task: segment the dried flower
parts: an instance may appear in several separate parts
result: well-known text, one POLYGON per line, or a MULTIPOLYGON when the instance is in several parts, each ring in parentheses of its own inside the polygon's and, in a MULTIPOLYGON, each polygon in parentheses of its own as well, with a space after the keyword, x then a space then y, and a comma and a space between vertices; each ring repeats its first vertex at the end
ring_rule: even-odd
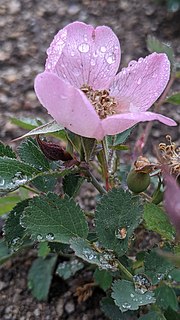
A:
POLYGON ((164 164, 168 165, 170 168, 170 173, 178 177, 180 174, 180 147, 176 146, 176 145, 172 140, 171 136, 167 135, 166 138, 169 142, 169 144, 161 143, 159 145, 159 149, 161 152, 162 159, 164 164))
POLYGON ((45 71, 37 76, 35 80, 35 89, 37 96, 42 104, 56 121, 71 131, 79 135, 100 140, 106 135, 113 135, 124 131, 139 122, 144 121, 158 120, 167 125, 173 126, 177 124, 172 120, 162 115, 153 113, 147 111, 162 93, 168 83, 170 72, 170 64, 167 55, 154 53, 145 58, 141 58, 137 61, 131 61, 128 66, 116 75, 119 66, 121 53, 119 41, 116 36, 110 28, 105 26, 100 26, 96 28, 81 22, 74 22, 61 29, 55 37, 47 51, 48 57, 46 62, 45 71))

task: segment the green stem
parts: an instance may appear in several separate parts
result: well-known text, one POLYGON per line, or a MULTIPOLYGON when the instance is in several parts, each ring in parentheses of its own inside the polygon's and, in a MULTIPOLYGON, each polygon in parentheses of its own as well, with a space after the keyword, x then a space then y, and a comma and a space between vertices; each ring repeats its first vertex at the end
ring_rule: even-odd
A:
POLYGON ((102 141, 102 149, 104 161, 104 169, 103 167, 104 171, 106 184, 106 189, 108 192, 109 188, 109 178, 108 165, 108 161, 107 146, 107 142, 105 137, 102 141))
POLYGON ((118 261, 118 268, 125 276, 126 274, 127 280, 128 278, 131 282, 133 278, 133 275, 125 268, 123 264, 120 264, 122 263, 118 261))
POLYGON ((20 186, 23 188, 29 191, 39 195, 41 193, 32 188, 28 186, 24 185, 25 186, 20 186))
POLYGON ((100 184, 94 176, 88 169, 86 172, 87 176, 91 179, 91 182, 94 186, 100 193, 101 194, 106 194, 107 192, 100 184))

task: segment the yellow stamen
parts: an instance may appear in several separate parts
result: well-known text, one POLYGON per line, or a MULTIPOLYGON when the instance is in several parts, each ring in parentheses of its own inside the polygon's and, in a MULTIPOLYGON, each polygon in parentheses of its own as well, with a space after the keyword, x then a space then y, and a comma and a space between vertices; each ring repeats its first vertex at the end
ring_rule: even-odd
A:
POLYGON ((108 90, 93 90, 92 87, 91 87, 87 85, 83 85, 81 88, 81 89, 85 94, 92 104, 98 115, 99 115, 100 119, 105 119, 107 116, 112 115, 116 113, 115 109, 117 105, 115 98, 111 97, 108 90))

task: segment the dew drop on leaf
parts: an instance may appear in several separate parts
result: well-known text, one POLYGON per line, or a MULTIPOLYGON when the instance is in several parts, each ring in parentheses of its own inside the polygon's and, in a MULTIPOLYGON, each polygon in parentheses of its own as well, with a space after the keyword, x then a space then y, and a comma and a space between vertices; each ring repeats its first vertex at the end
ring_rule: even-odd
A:
POLYGON ((55 238, 53 233, 48 233, 46 236, 46 240, 49 241, 55 240, 53 239, 55 238))

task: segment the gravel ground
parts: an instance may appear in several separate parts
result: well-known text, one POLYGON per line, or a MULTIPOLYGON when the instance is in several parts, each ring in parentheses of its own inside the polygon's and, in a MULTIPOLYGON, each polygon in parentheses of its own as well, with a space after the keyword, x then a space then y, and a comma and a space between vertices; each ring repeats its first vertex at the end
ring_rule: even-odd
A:
MULTIPOLYGON (((168 13, 165 6, 160 5, 159 1, 113 0, 92 1, 86 0, 79 1, 37 0, 0 0, 0 25, 1 29, 0 36, 0 65, 1 69, 0 88, 0 139, 7 142, 24 132, 8 122, 10 116, 16 117, 25 116, 48 118, 45 109, 41 107, 33 91, 33 83, 35 75, 42 71, 46 56, 45 52, 56 32, 70 22, 78 20, 95 25, 108 25, 113 29, 121 41, 122 57, 121 67, 126 66, 130 60, 145 56, 148 52, 146 48, 146 38, 148 34, 154 35, 163 41, 172 43, 177 56, 180 52, 179 31, 180 12, 174 13, 168 13)), ((54 279, 50 294, 50 300, 46 303, 40 303, 33 299, 27 288, 27 273, 32 261, 35 257, 35 250, 25 253, 2 266, 0 270, 0 319, 21 320, 47 319, 56 320, 60 319, 77 320, 87 320, 106 319, 99 309, 99 301, 103 294, 99 290, 94 291, 93 295, 87 302, 78 304, 73 292, 78 280, 74 279, 67 283, 54 279)), ((159 142, 162 135, 170 133, 174 140, 178 140, 178 128, 166 128, 161 124, 155 124, 152 134, 155 140, 159 142)), ((162 113, 180 121, 180 111, 178 106, 171 108, 167 106, 162 108, 162 113)), ((87 278, 87 274, 84 274, 84 282, 87 278)), ((174 88, 177 89, 177 83, 174 88)), ((92 276, 88 274, 89 279, 92 276)))

